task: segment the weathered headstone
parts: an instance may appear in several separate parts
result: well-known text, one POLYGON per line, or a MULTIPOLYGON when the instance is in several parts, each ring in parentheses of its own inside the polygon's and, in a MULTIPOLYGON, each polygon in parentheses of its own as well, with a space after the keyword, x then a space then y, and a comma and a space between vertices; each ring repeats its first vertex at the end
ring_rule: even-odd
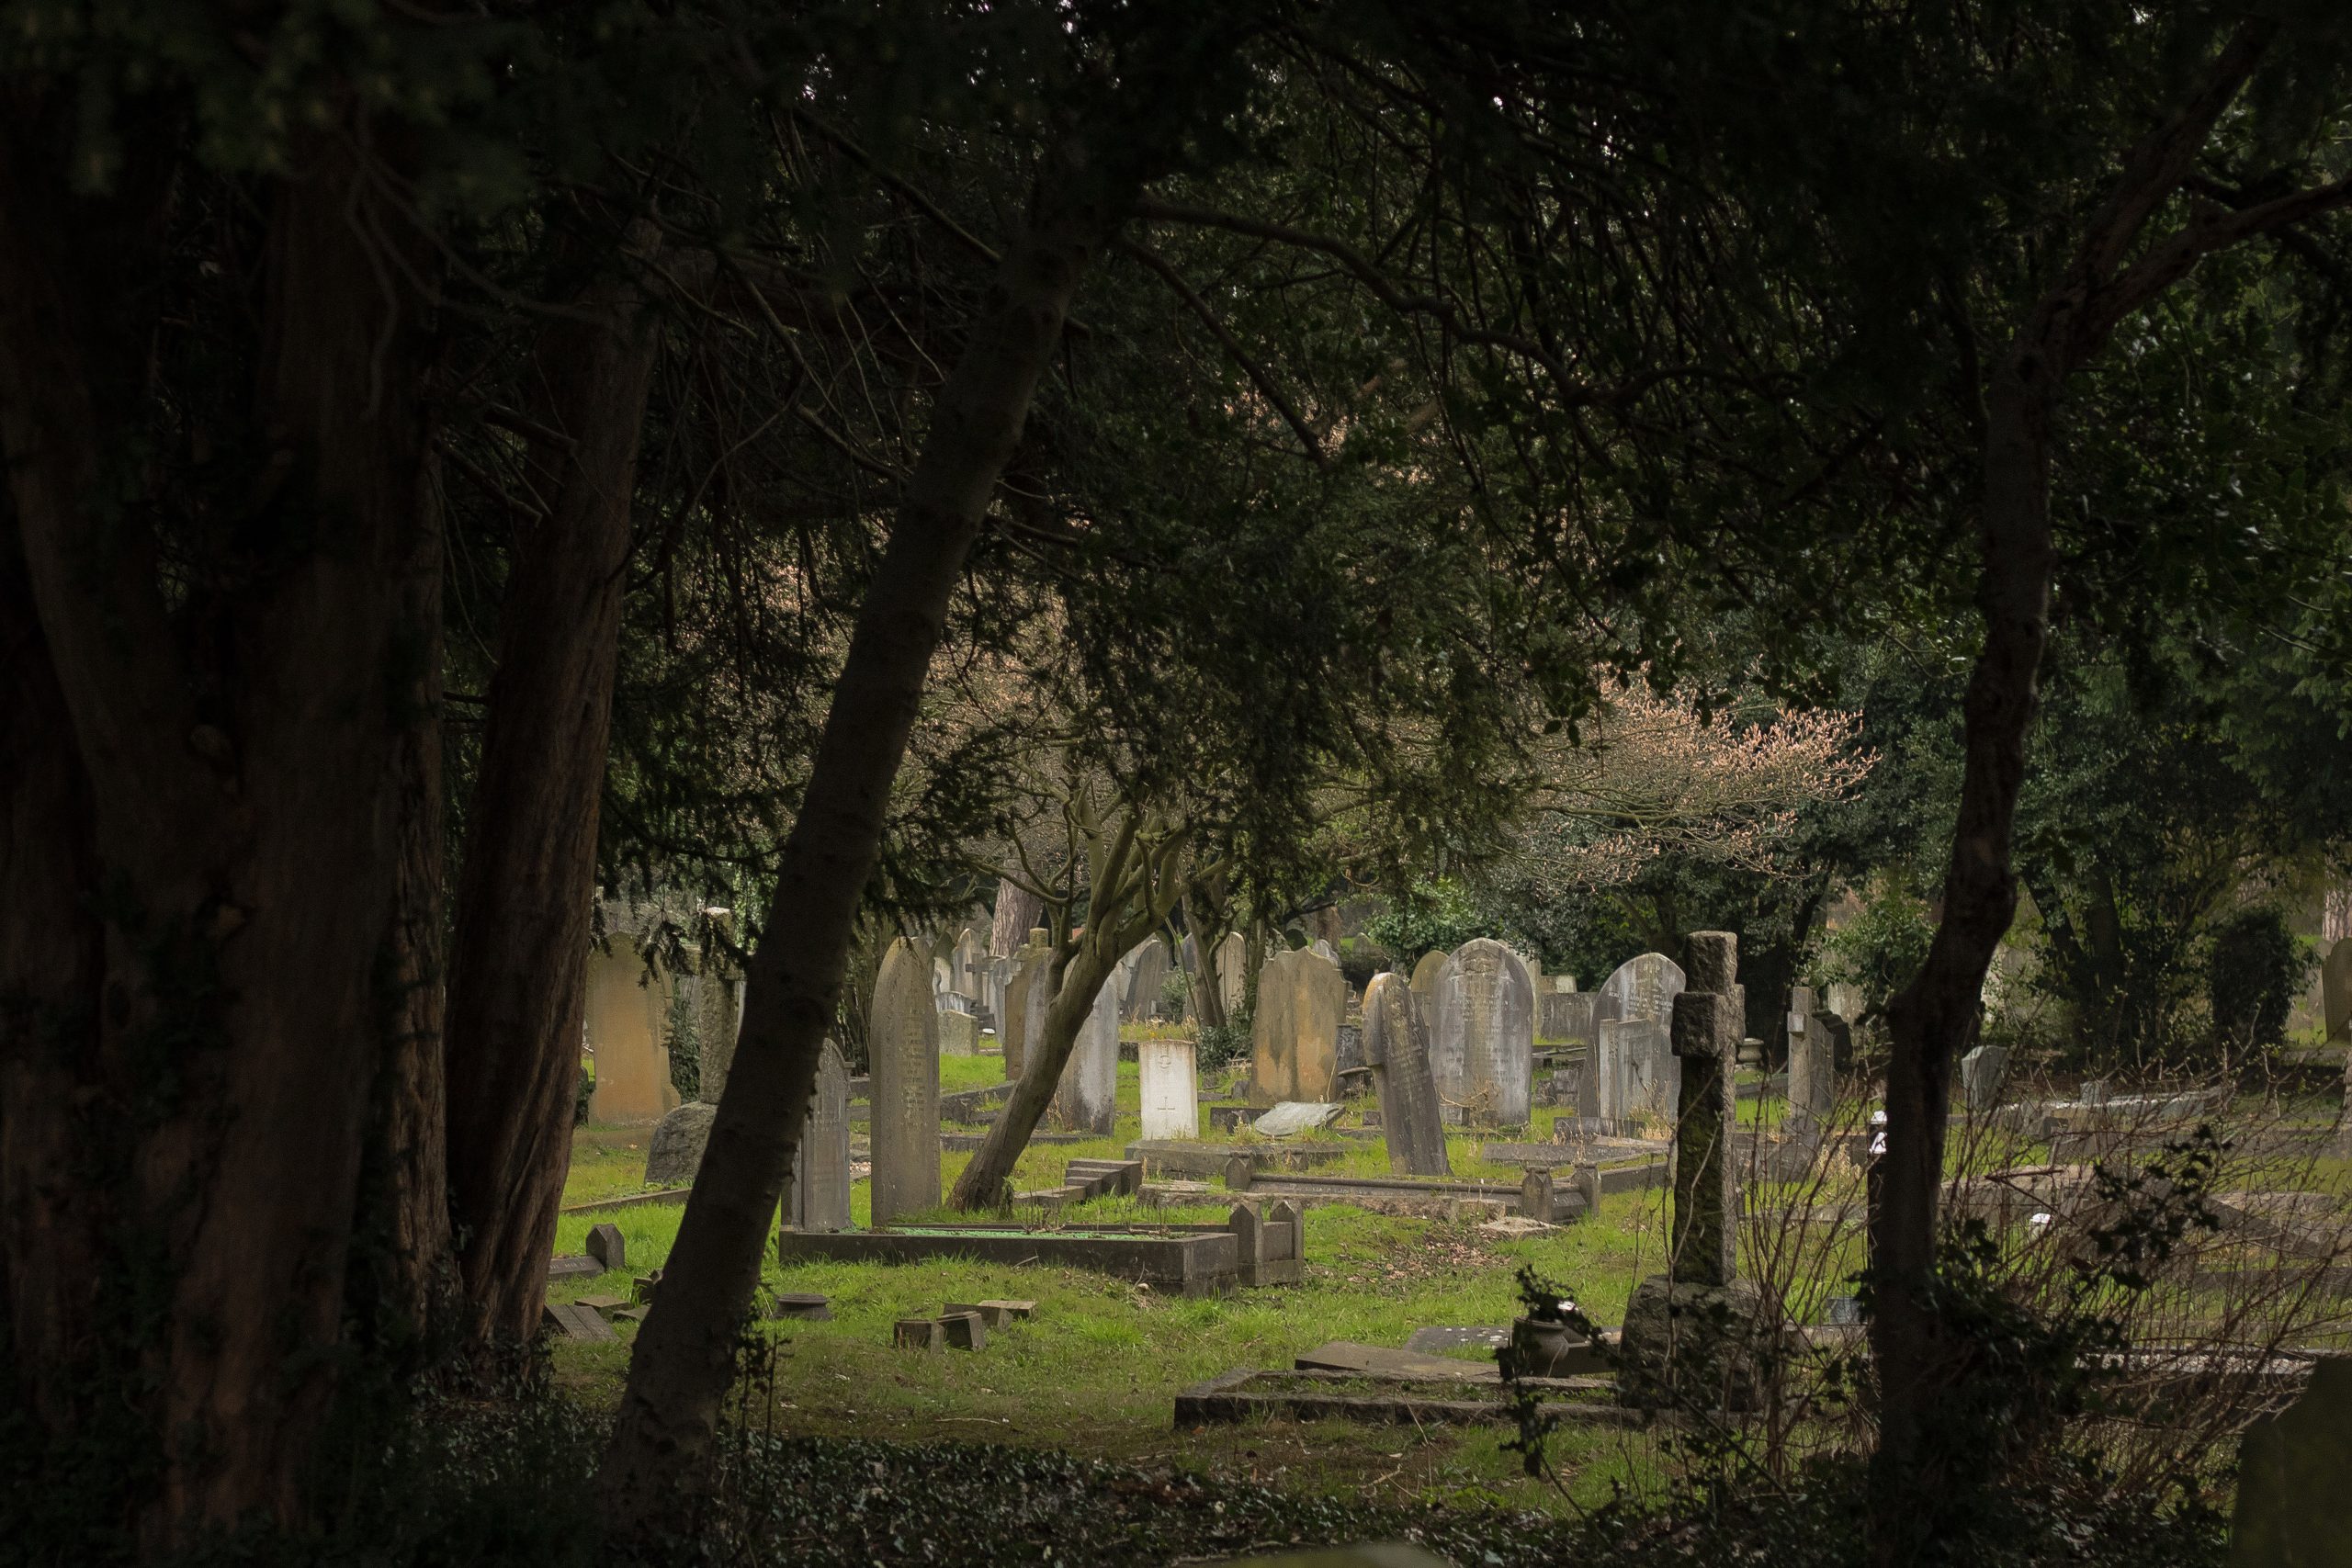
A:
POLYGON ((1340 964, 1340 954, 1332 942, 1326 939, 1318 938, 1310 944, 1308 950, 1336 965, 1340 964))
POLYGON ((1539 987, 1537 998, 1537 1033, 1540 1038, 1557 1043, 1592 1043, 1599 996, 1576 990, 1573 976, 1545 976, 1553 985, 1549 991, 1539 987))
POLYGON ((1789 1062, 1787 1126, 1792 1134, 1810 1138, 1825 1128, 1833 1111, 1836 1093, 1835 1036, 1823 1015, 1816 1011, 1815 994, 1810 987, 1792 987, 1787 1020, 1789 1062))
POLYGON ((1425 1016, 1432 1003, 1437 981, 1450 957, 1446 952, 1432 950, 1422 956, 1412 968, 1409 983, 1410 987, 1421 998, 1425 1016))
POLYGON ((1252 1036, 1252 1069, 1249 1095, 1251 1105, 1267 1106, 1284 1101, 1330 1101, 1336 1099, 1336 1034, 1346 1007, 1346 984, 1337 965, 1306 950, 1295 950, 1274 953, 1261 972, 1252 1036))
POLYGON ((1065 1129, 1106 1134, 1114 1130, 1118 1055, 1118 988, 1115 977, 1105 980, 1098 990, 1095 1001, 1080 1026, 1075 1043, 1057 1082, 1051 1111, 1057 1123, 1065 1129))
POLYGON ((1419 1000, 1404 976, 1389 972, 1373 977, 1363 998, 1363 1051, 1374 1076, 1380 1104, 1382 1129, 1393 1173, 1441 1177, 1451 1174, 1437 1090, 1429 1060, 1427 1032, 1422 1022, 1419 1000))
POLYGON ((1052 954, 1043 929, 1035 929, 1012 962, 1004 1010, 998 1023, 1008 1080, 1018 1081, 1025 1072, 1032 1042, 1041 1033, 1045 1013, 1052 999, 1052 954))
POLYGON ((606 1270, 627 1268, 627 1251, 625 1236, 617 1226, 608 1222, 602 1222, 591 1226, 585 1239, 584 1251, 606 1270))
POLYGON ((897 1214, 936 1207, 941 1200, 939 1120, 939 1049, 936 1018, 925 967, 911 945, 902 939, 893 942, 881 964, 869 1017, 872 1168, 871 1190, 872 1224, 888 1225, 897 1214))
POLYGON ((2297 1401, 2284 1411, 2255 1421, 2244 1434, 2228 1568, 2340 1568, 2352 1562, 2352 1358, 2322 1357, 2297 1401))
POLYGON ((673 1187, 692 1184, 698 1169, 717 1111, 716 1104, 696 1100, 681 1106, 666 1114, 656 1127, 649 1142, 644 1180, 648 1187, 673 1187))
POLYGON ((2337 941, 2326 954, 2322 965, 2324 1042, 2329 1043, 2352 1043, 2352 937, 2337 941))
POLYGON ((1991 1044, 1979 1044, 1962 1058, 1961 1072, 1963 1103, 1969 1113, 1982 1114, 1996 1108, 2008 1055, 2007 1048, 1991 1044))
POLYGON ((1660 1021, 1644 1019, 1629 1021, 1604 1020, 1596 1026, 1596 1043, 1589 1055, 1593 1067, 1593 1114, 1610 1122, 1624 1125, 1645 1118, 1672 1117, 1679 1097, 1679 1070, 1671 1053, 1669 1027, 1660 1021))
POLYGON ((953 988, 976 997, 981 994, 981 976, 988 960, 984 942, 976 931, 967 927, 960 934, 952 952, 953 988))
POLYGON ((721 1097, 731 1063, 740 1030, 744 980, 715 969, 680 983, 690 989, 699 1055, 699 1085, 696 1099, 715 1105, 721 1097))
POLYGON ((1462 1107, 1464 1122, 1479 1125, 1518 1125, 1528 1121, 1532 1074, 1534 995, 1526 965, 1511 949, 1492 939, 1477 938, 1464 943, 1453 953, 1438 977, 1432 999, 1430 1055, 1432 1071, 1441 1098, 1462 1107))
POLYGON ((1679 1103, 1679 1063, 1671 1052, 1668 1032, 1673 998, 1685 987, 1685 974, 1669 957, 1648 952, 1623 964, 1599 989, 1595 1026, 1609 1021, 1652 1027, 1620 1031, 1625 1099, 1621 1116, 1628 1117, 1644 1112, 1672 1117, 1679 1103))
POLYGON ((1198 1139, 1199 1119, 1195 1042, 1182 1039, 1146 1039, 1137 1044, 1142 1139, 1198 1139))
POLYGON ((667 1034, 673 980, 663 972, 649 976, 645 955, 636 942, 624 936, 614 936, 608 952, 591 952, 584 966, 584 1032, 595 1075, 589 1117, 604 1123, 650 1123, 677 1107, 682 1100, 671 1079, 667 1034))
POLYGON ((970 1011, 952 1007, 943 1007, 937 1013, 937 1029, 940 1052, 943 1056, 973 1056, 978 1052, 978 1021, 970 1011))
POLYGON ((795 1153, 791 1181, 782 1208, 790 1228, 805 1233, 846 1231, 851 1227, 850 1198, 849 1074, 839 1048, 830 1038, 823 1045, 810 1104, 795 1153))
POLYGON ((1246 989, 1247 947, 1239 932, 1228 932, 1214 949, 1215 976, 1221 1003, 1228 1019, 1242 1006, 1246 989))
POLYGON ((1145 942, 1136 953, 1124 1005, 1125 1016, 1136 1020, 1157 1019, 1169 966, 1167 946, 1161 938, 1155 936, 1145 942))

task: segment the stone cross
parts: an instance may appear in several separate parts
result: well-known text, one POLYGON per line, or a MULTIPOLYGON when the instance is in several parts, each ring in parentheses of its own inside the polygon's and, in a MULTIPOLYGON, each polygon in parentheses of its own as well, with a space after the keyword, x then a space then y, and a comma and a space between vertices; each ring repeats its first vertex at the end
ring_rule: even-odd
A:
POLYGON ((1441 1177, 1451 1174, 1440 1103, 1428 1056, 1427 1034, 1421 1023, 1419 1000, 1405 976, 1391 972, 1374 976, 1366 988, 1363 1009, 1363 1048, 1367 1065, 1372 1068, 1381 1109, 1382 1128, 1393 1173, 1441 1177))
POLYGON ((938 1033, 926 966, 909 943, 900 938, 887 952, 877 979, 868 1026, 871 1082, 872 1224, 883 1227, 898 1214, 938 1206, 941 1200, 938 1033))
POLYGON ((1732 1139, 1736 1124, 1733 1074, 1741 1030, 1734 996, 1737 937, 1728 932, 1692 932, 1685 941, 1686 987, 1673 998, 1672 1048, 1682 1067, 1676 1132, 1675 1193, 1670 1238, 1671 1278, 1678 1283, 1724 1287, 1735 1280, 1736 1172, 1732 1139))

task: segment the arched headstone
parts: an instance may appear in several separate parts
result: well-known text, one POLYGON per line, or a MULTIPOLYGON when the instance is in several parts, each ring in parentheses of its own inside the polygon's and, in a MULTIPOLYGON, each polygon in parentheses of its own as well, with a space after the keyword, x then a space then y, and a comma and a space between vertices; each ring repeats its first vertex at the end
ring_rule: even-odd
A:
POLYGON ((1222 1004, 1228 1017, 1240 1008, 1245 996, 1247 951, 1246 944, 1238 932, 1228 932, 1215 949, 1216 977, 1222 1004))
POLYGON ((1052 1105, 1055 1119, 1066 1129, 1108 1134, 1114 1129, 1118 1056, 1118 988, 1114 978, 1105 980, 1081 1026, 1057 1083, 1052 1105))
POLYGON ((1169 966, 1167 944, 1159 937, 1149 939, 1136 950, 1124 1002, 1124 1011, 1128 1018, 1139 1020, 1157 1019, 1169 966))
POLYGON ((1381 1111, 1382 1128, 1393 1173, 1437 1177, 1451 1174, 1441 1108, 1429 1058, 1427 1032, 1421 1021, 1419 1001, 1406 977, 1392 972, 1375 976, 1366 987, 1363 1007, 1363 1044, 1367 1064, 1372 1067, 1381 1111))
POLYGON ((1523 961, 1507 944, 1480 937, 1464 943, 1452 954, 1434 986, 1430 1053, 1431 1070, 1442 1097, 1464 1109, 1464 1122, 1483 1125, 1520 1125, 1528 1121, 1532 1088, 1534 1004, 1532 983, 1523 961))
POLYGON ((1033 931, 1029 941, 1012 962, 1004 1009, 998 1024, 1008 1080, 1016 1081, 1024 1074, 1034 1031, 1042 1025, 1045 1009, 1050 1005, 1051 950, 1046 946, 1043 929, 1033 931))
POLYGON ((1266 1107, 1285 1101, 1328 1102, 1336 1100, 1336 1040, 1346 1005, 1346 984, 1337 965, 1306 950, 1288 950, 1275 953, 1261 971, 1252 1035, 1251 1103, 1266 1107))
POLYGON ((1599 990, 1596 1030, 1600 1022, 1617 1022, 1614 1065, 1608 1060, 1612 1054, 1606 1043, 1602 1043, 1603 1116, 1623 1121, 1645 1114, 1672 1118, 1678 1111, 1681 1066, 1671 1050, 1670 1023, 1675 998, 1685 989, 1684 970, 1667 955, 1647 952, 1619 966, 1599 990), (1616 1109, 1608 1109, 1611 1081, 1623 1087, 1616 1109))
POLYGON ((812 1100, 795 1154, 791 1186, 783 1207, 787 1225, 801 1232, 845 1231, 851 1227, 849 1154, 849 1076, 839 1048, 829 1039, 823 1046, 812 1100))
POLYGON ((1425 1010, 1434 994, 1436 984, 1451 954, 1433 949, 1420 958, 1411 972, 1410 987, 1421 998, 1425 1010))
POLYGON ((911 945, 900 938, 887 952, 878 975, 869 1021, 872 1167, 871 1191, 872 1224, 885 1226, 898 1214, 936 1207, 941 1200, 939 1100, 939 1053, 936 1017, 923 964, 911 945))

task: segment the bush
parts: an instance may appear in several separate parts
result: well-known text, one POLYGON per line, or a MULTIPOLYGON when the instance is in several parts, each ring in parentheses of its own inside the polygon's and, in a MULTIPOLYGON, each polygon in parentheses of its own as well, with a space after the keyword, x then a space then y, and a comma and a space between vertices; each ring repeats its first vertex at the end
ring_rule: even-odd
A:
POLYGON ((2292 1000, 2307 980, 2313 960, 2275 909, 2256 908, 2236 913, 2216 929, 2208 953, 2207 977, 2215 1036, 2232 1051, 2257 1050, 2282 1044, 2292 1000))
POLYGON ((1252 1019, 1250 1010, 1235 1009, 1222 1026, 1204 1026, 1200 1030, 1196 1045, 1196 1070, 1204 1076, 1214 1070, 1220 1070, 1247 1056, 1251 1046, 1252 1019))
POLYGON ((1861 993, 1867 1016, 1882 1011, 1891 997, 1919 973, 1936 929, 1926 904, 1881 875, 1867 889, 1860 916, 1825 938, 1816 971, 1822 982, 1849 984, 1861 993))

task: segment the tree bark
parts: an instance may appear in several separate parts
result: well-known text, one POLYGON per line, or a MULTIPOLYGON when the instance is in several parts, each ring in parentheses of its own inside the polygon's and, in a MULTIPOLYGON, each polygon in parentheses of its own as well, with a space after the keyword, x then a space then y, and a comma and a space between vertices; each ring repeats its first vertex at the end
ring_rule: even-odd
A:
POLYGON ((989 948, 992 956, 1010 957, 1017 953, 1027 941, 1028 932, 1035 928, 1043 912, 1042 896, 1006 878, 1000 879, 992 919, 989 948))
MULTIPOLYGON (((0 164, 0 418, 26 583, 85 794, 87 860, 47 874, 88 875, 73 907, 103 911, 102 1008, 83 1017, 71 987, 34 997, 33 1007, 80 1028, 47 1058, 117 1089, 130 1115, 103 1122, 104 1103, 63 1107, 27 1122, 9 1105, 7 1141, 40 1160, 60 1147, 90 1176, 111 1180, 112 1235, 138 1237, 138 1255, 102 1258, 99 1280, 157 1281, 136 1353, 141 1377, 115 1384, 116 1404, 152 1436, 154 1472, 134 1498, 147 1547, 160 1553, 247 1517, 299 1518, 302 1479, 333 1393, 360 1158, 384 1030, 373 980, 395 936, 399 749, 417 720, 401 700, 423 630, 408 623, 401 585, 429 505, 420 384, 428 322, 411 280, 433 270, 406 217, 383 199, 389 171, 362 165, 349 126, 335 126, 293 149, 300 177, 259 191, 266 220, 250 403, 208 411, 251 435, 263 455, 250 539, 199 563, 203 593, 166 598, 155 537, 138 509, 119 507, 128 451, 149 429, 153 345, 107 321, 145 293, 108 288, 123 267, 160 271, 156 235, 87 231, 37 138, 12 139, 0 164)), ((65 1303, 88 1287, 45 1277, 84 1260, 12 1257, 11 1307, 65 1303)), ((56 795, 68 783, 46 752, 31 787, 56 795)))
POLYGON ((599 1478, 605 1523, 622 1535, 639 1535, 684 1504, 711 1446, 719 1403, 731 1380, 736 1333, 751 1303, 766 1226, 775 1213, 813 1088, 823 1036, 833 1019, 854 919, 877 856, 888 797, 906 747, 954 587, 1061 336, 1078 279, 1133 201, 1134 186, 1110 190, 1080 156, 1041 175, 1027 229, 1006 251, 964 350, 934 403, 930 432, 860 612, 797 820, 781 854, 777 885, 749 970, 739 1048, 653 1312, 641 1330, 599 1478))
POLYGON ((549 435, 530 442, 527 471, 545 516, 523 533, 502 617, 499 664, 491 682, 481 762, 469 807, 448 994, 449 1201, 462 1244, 459 1263, 478 1350, 524 1346, 537 1331, 568 1158, 580 1059, 599 829, 640 432, 661 335, 636 275, 657 242, 650 223, 638 223, 623 256, 538 338, 527 374, 541 392, 533 413, 549 435))

